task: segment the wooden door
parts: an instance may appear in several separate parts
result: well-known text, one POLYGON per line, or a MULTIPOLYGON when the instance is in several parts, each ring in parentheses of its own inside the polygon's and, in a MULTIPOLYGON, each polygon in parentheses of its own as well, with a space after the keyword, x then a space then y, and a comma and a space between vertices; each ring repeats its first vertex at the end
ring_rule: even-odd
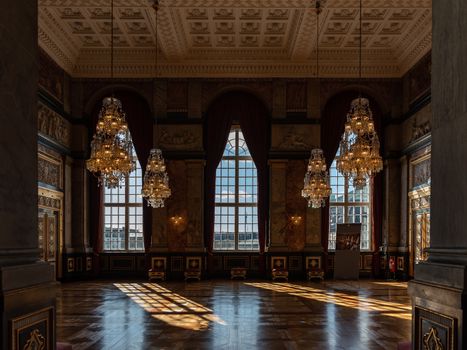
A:
POLYGON ((55 272, 56 277, 57 275, 57 266, 56 262, 57 258, 57 242, 58 224, 58 220, 59 212, 57 211, 43 209, 39 209, 38 222, 38 246, 41 251, 40 256, 41 259, 48 262, 54 266, 55 272))

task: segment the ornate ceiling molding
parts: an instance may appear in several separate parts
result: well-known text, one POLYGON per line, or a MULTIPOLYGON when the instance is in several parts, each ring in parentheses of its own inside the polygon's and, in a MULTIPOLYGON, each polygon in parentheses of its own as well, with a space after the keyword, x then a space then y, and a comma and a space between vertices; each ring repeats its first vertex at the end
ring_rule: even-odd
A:
MULTIPOLYGON (((313 0, 163 0, 159 14, 160 75, 164 77, 221 77, 314 76, 316 71, 315 63, 316 45, 316 19, 313 0)), ((39 0, 39 45, 71 75, 77 77, 105 77, 109 75, 110 17, 109 0, 39 0)), ((363 16, 363 75, 369 77, 400 77, 431 49, 431 0, 366 0, 363 16)), ((151 0, 115 0, 115 77, 154 77, 155 17, 151 0)), ((355 77, 358 60, 358 0, 326 0, 320 19, 320 77, 355 77)))

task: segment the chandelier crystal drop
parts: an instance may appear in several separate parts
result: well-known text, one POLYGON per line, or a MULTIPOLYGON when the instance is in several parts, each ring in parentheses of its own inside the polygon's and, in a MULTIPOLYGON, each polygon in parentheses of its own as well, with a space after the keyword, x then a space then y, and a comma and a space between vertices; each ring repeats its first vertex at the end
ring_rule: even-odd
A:
POLYGON ((120 181, 124 179, 129 173, 135 170, 136 164, 132 154, 132 143, 122 106, 120 101, 114 97, 106 97, 103 101, 103 105, 100 111, 95 133, 91 142, 91 156, 86 162, 86 168, 99 178, 99 185, 103 184, 108 188, 115 188, 119 186, 120 181))
POLYGON ((326 199, 331 195, 331 188, 329 182, 329 175, 326 169, 326 165, 322 149, 312 149, 304 181, 304 187, 302 191, 302 195, 308 202, 308 206, 314 208, 319 208, 325 205, 326 199))
POLYGON ((164 207, 165 201, 171 194, 171 190, 169 186, 169 178, 166 170, 166 166, 160 149, 151 149, 143 180, 142 195, 147 201, 149 206, 156 208, 164 207))
POLYGON ((351 109, 347 116, 347 121, 345 125, 345 129, 340 144, 339 156, 337 158, 337 170, 345 176, 353 179, 353 185, 357 190, 361 190, 366 184, 366 180, 370 178, 383 169, 383 163, 380 154, 380 143, 374 125, 368 99, 364 98, 357 98, 351 102, 351 109))

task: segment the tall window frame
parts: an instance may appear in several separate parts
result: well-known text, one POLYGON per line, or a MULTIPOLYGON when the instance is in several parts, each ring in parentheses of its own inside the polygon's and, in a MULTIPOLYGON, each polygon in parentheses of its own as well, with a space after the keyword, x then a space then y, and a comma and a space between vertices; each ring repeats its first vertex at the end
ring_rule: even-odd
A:
POLYGON ((135 170, 125 177, 116 189, 103 188, 103 208, 104 218, 101 231, 103 244, 103 251, 108 252, 144 252, 143 217, 143 200, 141 195, 142 179, 142 169, 135 152, 134 147, 132 147, 132 152, 133 156, 136 161, 136 166, 135 170))
POLYGON ((242 252, 255 252, 259 250, 258 203, 258 183, 256 166, 249 151, 239 125, 233 125, 230 132, 222 158, 216 170, 216 182, 214 220, 214 234, 213 251, 242 252))
POLYGON ((346 177, 338 172, 336 165, 336 159, 339 154, 339 150, 329 170, 330 176, 330 180, 332 191, 329 202, 328 250, 335 251, 337 224, 346 223, 361 223, 362 227, 360 241, 360 249, 363 251, 370 251, 372 243, 372 220, 373 222, 372 204, 373 186, 370 180, 368 180, 363 190, 357 190, 353 187, 351 178, 346 177))

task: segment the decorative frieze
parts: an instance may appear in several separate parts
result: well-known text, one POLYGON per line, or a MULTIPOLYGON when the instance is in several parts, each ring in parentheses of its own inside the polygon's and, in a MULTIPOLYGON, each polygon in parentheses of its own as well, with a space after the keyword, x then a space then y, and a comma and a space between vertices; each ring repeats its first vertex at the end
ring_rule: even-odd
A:
POLYGON ((203 149, 202 142, 202 126, 200 125, 178 126, 180 125, 158 125, 158 131, 160 134, 159 139, 159 143, 160 147, 164 150, 177 151, 199 151, 203 149))
POLYGON ((290 125, 286 126, 282 125, 272 125, 271 149, 275 151, 309 151, 315 146, 319 145, 319 126, 315 125, 290 125))
POLYGON ((70 148, 71 144, 71 124, 64 118, 40 102, 38 105, 38 129, 39 133, 68 148, 70 148))

